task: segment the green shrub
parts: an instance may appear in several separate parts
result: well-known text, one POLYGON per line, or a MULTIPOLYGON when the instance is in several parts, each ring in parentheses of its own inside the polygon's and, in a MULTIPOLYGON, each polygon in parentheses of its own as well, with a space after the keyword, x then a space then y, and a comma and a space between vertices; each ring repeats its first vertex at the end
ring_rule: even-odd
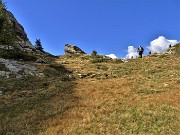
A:
POLYGON ((93 63, 101 63, 106 62, 106 63, 112 60, 111 58, 100 55, 98 55, 94 57, 93 60, 90 61, 93 63))
POLYGON ((20 59, 26 61, 36 61, 37 60, 36 56, 27 54, 27 53, 17 51, 11 50, 7 50, 9 51, 0 52, 0 57, 5 59, 9 59, 20 60, 20 59))
POLYGON ((93 50, 91 56, 97 56, 97 51, 95 50, 93 50))

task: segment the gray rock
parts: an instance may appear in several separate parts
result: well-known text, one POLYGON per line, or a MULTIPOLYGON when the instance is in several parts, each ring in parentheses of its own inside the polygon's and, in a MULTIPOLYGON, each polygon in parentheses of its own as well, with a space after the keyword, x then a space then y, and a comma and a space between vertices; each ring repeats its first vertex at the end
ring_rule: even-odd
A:
POLYGON ((5 76, 6 75, 6 71, 0 71, 0 76, 5 76))
POLYGON ((35 75, 37 70, 36 67, 33 66, 28 64, 23 64, 16 62, 18 61, 3 59, 4 58, 0 58, 0 63, 1 63, 5 65, 8 70, 9 68, 9 72, 4 71, 0 71, 0 75, 3 76, 9 77, 11 73, 12 74, 15 74, 16 76, 16 78, 21 78, 23 74, 26 74, 35 75))
POLYGON ((11 73, 6 71, 0 71, 0 76, 9 78, 11 73))
POLYGON ((16 77, 16 79, 19 79, 23 77, 22 75, 17 74, 16 77))
POLYGON ((18 22, 14 16, 11 12, 7 11, 7 14, 9 18, 12 23, 13 27, 15 30, 17 35, 20 39, 24 41, 28 41, 27 34, 26 34, 22 25, 18 23, 18 22))
POLYGON ((36 49, 35 48, 29 40, 25 31, 23 27, 16 19, 13 14, 9 11, 7 11, 7 14, 12 25, 14 30, 16 33, 18 40, 18 45, 17 47, 21 48, 19 49, 24 49, 28 51, 32 51, 32 49, 36 49))
POLYGON ((45 77, 44 73, 40 73, 36 74, 36 76, 44 78, 45 77))
POLYGON ((79 48, 79 47, 68 44, 66 44, 65 47, 64 51, 66 55, 67 54, 84 54, 86 53, 79 48))
POLYGON ((0 45, 0 50, 13 50, 15 48, 13 46, 7 45, 0 45))

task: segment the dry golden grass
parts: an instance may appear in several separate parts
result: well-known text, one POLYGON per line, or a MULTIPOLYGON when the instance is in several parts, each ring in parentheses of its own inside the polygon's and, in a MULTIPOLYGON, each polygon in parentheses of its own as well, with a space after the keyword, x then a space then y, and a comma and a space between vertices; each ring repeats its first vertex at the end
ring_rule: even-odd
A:
POLYGON ((96 134, 159 134, 177 134, 179 131, 179 122, 180 118, 179 114, 180 92, 178 91, 174 91, 166 93, 162 93, 154 95, 148 95, 142 96, 135 93, 131 88, 128 83, 126 79, 119 78, 121 79, 96 80, 88 79, 82 80, 78 80, 77 83, 78 83, 75 90, 75 95, 79 97, 78 105, 74 106, 63 118, 57 118, 48 124, 46 131, 40 134, 61 134, 65 135, 80 134, 89 134, 87 135, 96 134))
POLYGON ((97 80, 88 79, 86 80, 79 80, 78 79, 76 88, 74 94, 78 96, 80 100, 76 106, 64 116, 63 120, 59 119, 55 119, 52 123, 58 126, 54 127, 54 126, 51 128, 52 125, 47 126, 49 127, 46 132, 48 134, 57 134, 57 130, 59 134, 74 134, 74 131, 80 126, 85 126, 89 124, 91 120, 95 118, 110 112, 114 110, 111 110, 120 107, 119 105, 123 104, 123 99, 131 100, 129 99, 125 98, 129 96, 128 86, 127 85, 122 78, 117 80, 115 79, 110 80, 106 80, 102 81, 102 80, 97 81, 97 80), (60 122, 61 124, 58 123, 60 122))

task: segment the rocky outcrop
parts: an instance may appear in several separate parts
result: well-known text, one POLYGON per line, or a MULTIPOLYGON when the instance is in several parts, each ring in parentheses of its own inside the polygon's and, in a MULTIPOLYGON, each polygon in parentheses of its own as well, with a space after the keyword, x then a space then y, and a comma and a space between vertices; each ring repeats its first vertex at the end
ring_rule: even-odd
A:
POLYGON ((38 73, 37 69, 36 67, 29 64, 27 64, 21 63, 17 61, 11 60, 0 58, 0 64, 3 64, 5 67, 5 69, 0 69, 0 76, 3 76, 9 78, 11 76, 15 76, 16 78, 20 78, 24 75, 34 75, 42 77, 44 76, 43 73, 38 73))
POLYGON ((24 41, 28 41, 28 39, 27 35, 24 30, 23 26, 20 24, 18 22, 14 16, 11 12, 7 11, 7 14, 9 18, 12 23, 14 29, 19 39, 24 41))
POLYGON ((29 40, 25 31, 22 25, 20 24, 19 23, 14 16, 10 11, 7 11, 7 13, 8 17, 12 24, 14 30, 17 36, 18 40, 18 46, 21 50, 22 49, 29 51, 32 51, 34 48, 35 50, 35 48, 29 40))
POLYGON ((66 55, 67 54, 84 54, 86 53, 79 48, 79 47, 71 45, 72 44, 66 44, 65 47, 64 51, 66 55))

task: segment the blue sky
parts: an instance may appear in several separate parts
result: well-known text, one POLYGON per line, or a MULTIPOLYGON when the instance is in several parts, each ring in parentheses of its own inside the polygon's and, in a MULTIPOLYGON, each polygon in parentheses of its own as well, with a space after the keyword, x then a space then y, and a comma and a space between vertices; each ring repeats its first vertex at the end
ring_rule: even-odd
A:
POLYGON ((94 50, 101 54, 110 54, 112 53, 119 57, 125 57, 128 46, 132 45, 136 48, 140 45, 146 48, 152 40, 156 39, 160 36, 164 36, 168 39, 176 40, 180 41, 180 0, 4 0, 8 8, 15 16, 18 21, 23 25, 28 36, 31 42, 35 44, 36 38, 40 38, 43 46, 45 50, 55 55, 60 55, 64 54, 64 45, 67 43, 76 45, 89 54, 94 50))

